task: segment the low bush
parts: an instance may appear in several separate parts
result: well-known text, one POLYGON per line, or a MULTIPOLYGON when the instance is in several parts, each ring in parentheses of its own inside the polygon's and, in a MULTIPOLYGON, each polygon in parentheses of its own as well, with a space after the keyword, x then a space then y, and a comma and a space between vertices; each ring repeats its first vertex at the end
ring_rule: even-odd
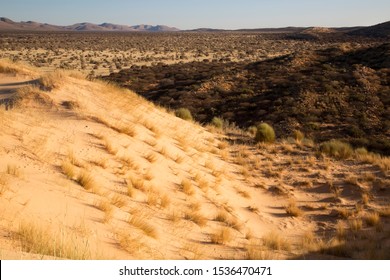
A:
POLYGON ((347 143, 342 142, 338 140, 332 140, 325 142, 320 145, 320 150, 322 153, 335 158, 338 159, 346 159, 350 158, 353 154, 353 148, 347 143))
POLYGON ((224 123, 223 119, 216 117, 214 117, 211 122, 211 126, 212 125, 217 128, 220 129, 222 129, 224 124, 224 123))
POLYGON ((257 130, 255 137, 255 141, 258 142, 272 143, 274 142, 276 137, 275 134, 274 129, 269 124, 265 123, 260 123, 262 124, 258 125, 257 130))
POLYGON ((175 113, 176 116, 184 120, 193 120, 193 118, 191 112, 186 108, 180 108, 176 110, 175 113))

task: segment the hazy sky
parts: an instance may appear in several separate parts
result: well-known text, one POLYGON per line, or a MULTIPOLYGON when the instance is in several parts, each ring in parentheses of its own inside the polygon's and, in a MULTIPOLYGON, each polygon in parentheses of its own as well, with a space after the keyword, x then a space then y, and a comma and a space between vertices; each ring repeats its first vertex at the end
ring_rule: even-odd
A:
POLYGON ((233 29, 244 28, 297 26, 344 26, 371 25, 390 20, 390 0, 255 0, 123 0, 0 0, 0 16, 7 17, 16 21, 25 21, 30 20, 60 25, 65 25, 83 22, 101 23, 106 22, 129 25, 142 24, 163 24, 184 29, 204 27, 233 29))

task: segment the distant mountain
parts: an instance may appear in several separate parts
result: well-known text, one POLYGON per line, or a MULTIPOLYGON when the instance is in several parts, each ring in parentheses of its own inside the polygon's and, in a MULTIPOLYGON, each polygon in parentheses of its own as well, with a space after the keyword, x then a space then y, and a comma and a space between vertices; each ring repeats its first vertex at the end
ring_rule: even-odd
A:
POLYGON ((172 32, 180 30, 174 27, 170 27, 163 25, 158 25, 154 26, 150 25, 139 25, 133 26, 121 25, 109 23, 97 24, 85 22, 81 23, 77 23, 72 25, 66 26, 60 26, 52 25, 44 23, 40 23, 31 21, 23 22, 15 22, 10 19, 1 16, 0 21, 0 31, 63 31, 82 31, 105 32, 110 31, 133 32, 172 32))
POLYGON ((362 36, 375 37, 390 37, 390 21, 382 23, 373 26, 360 28, 347 33, 347 34, 352 35, 362 36))
POLYGON ((23 22, 15 22, 7 18, 1 16, 0 21, 0 31, 8 30, 15 31, 13 30, 18 30, 45 31, 60 31, 61 27, 44 23, 40 23, 32 21, 23 22))

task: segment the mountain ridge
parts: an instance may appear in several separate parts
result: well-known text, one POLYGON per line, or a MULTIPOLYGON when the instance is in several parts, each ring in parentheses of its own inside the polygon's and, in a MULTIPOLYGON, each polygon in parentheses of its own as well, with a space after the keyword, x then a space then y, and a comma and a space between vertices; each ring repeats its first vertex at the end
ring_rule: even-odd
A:
POLYGON ((144 24, 131 26, 127 25, 122 25, 110 23, 104 22, 106 23, 99 24, 91 23, 87 22, 77 23, 65 26, 54 25, 46 23, 42 23, 31 21, 26 21, 16 22, 10 19, 5 17, 0 17, 0 30, 3 31, 94 31, 107 32, 111 31, 134 32, 170 32, 179 31, 181 30, 175 27, 171 27, 164 25, 150 25, 144 24))
POLYGON ((0 31, 73 31, 78 32, 82 31, 103 32, 175 32, 179 31, 194 32, 251 32, 274 33, 288 33, 311 34, 337 33, 355 36, 382 37, 390 37, 390 21, 385 22, 370 26, 336 27, 332 27, 330 28, 318 26, 304 27, 293 26, 270 28, 254 28, 234 29, 202 28, 188 29, 184 30, 174 27, 163 25, 154 25, 142 24, 130 26, 131 25, 123 25, 105 22, 100 24, 85 22, 63 26, 31 21, 25 21, 17 22, 5 17, 0 17, 0 31))

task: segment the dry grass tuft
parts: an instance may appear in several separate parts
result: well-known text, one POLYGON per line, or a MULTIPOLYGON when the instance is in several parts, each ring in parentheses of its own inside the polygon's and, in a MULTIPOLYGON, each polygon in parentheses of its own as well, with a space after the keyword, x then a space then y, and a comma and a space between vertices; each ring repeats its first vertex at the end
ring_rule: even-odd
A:
POLYGON ((79 174, 76 179, 77 183, 85 189, 88 190, 94 189, 96 187, 96 183, 91 173, 85 170, 82 170, 79 174))
POLYGON ((296 205, 296 201, 292 199, 290 199, 288 203, 285 207, 286 213, 291 216, 295 217, 299 217, 303 215, 303 211, 296 205))
POLYGON ((135 189, 142 191, 146 191, 147 189, 147 188, 143 179, 138 178, 134 177, 130 177, 127 181, 127 183, 128 191, 132 189, 132 188, 135 189))
POLYGON ((222 211, 219 211, 213 220, 216 221, 224 223, 227 223, 229 220, 228 212, 220 210, 222 211))
POLYGON ((133 215, 128 219, 128 223, 139 229, 143 231, 146 235, 155 239, 157 238, 157 232, 153 225, 152 225, 147 222, 148 218, 142 215, 133 215))
POLYGON ((112 205, 105 200, 102 199, 102 200, 95 202, 94 206, 98 209, 104 212, 104 216, 103 221, 105 223, 107 223, 112 219, 113 215, 113 209, 112 205))
POLYGON ((176 156, 173 160, 178 164, 182 164, 183 163, 185 158, 183 157, 185 156, 176 155, 176 156))
POLYGON ((336 210, 339 216, 344 219, 347 219, 353 216, 355 211, 344 208, 340 208, 336 210))
POLYGON ((265 246, 271 249, 276 250, 284 250, 288 251, 291 249, 291 245, 288 241, 288 240, 284 238, 279 234, 275 232, 270 232, 270 233, 264 236, 263 237, 263 242, 265 246))
POLYGON ((177 223, 179 220, 180 222, 181 216, 177 211, 173 210, 168 214, 167 215, 167 219, 173 222, 173 223, 177 223))
POLYGON ((362 228, 363 227, 363 223, 361 219, 351 219, 353 220, 349 220, 348 222, 350 230, 355 233, 359 232, 362 228))
POLYGON ((158 206, 160 203, 160 194, 158 192, 154 191, 148 191, 146 199, 146 203, 151 206, 158 206))
POLYGON ((121 247, 122 248, 126 251, 132 254, 137 253, 139 253, 144 250, 148 248, 146 244, 142 242, 140 237, 134 237, 130 236, 128 232, 124 231, 122 231, 116 233, 116 238, 118 241, 121 247))
POLYGON ((148 162, 153 163, 157 161, 157 155, 151 152, 149 152, 149 153, 144 156, 144 157, 148 162))
POLYGON ((135 137, 137 134, 135 125, 121 125, 120 127, 119 125, 117 129, 118 131, 119 132, 123 134, 125 134, 131 137, 135 137))
POLYGON ((275 254, 271 251, 263 247, 259 242, 253 241, 252 241, 244 247, 245 251, 245 259, 248 260, 270 260, 277 259, 275 254))
POLYGON ((166 208, 170 205, 171 201, 171 200, 168 195, 165 194, 161 196, 160 199, 161 199, 160 204, 161 208, 166 208))
POLYGON ((346 236, 346 232, 344 223, 342 221, 338 221, 338 223, 336 225, 336 235, 339 241, 340 240, 344 240, 345 236, 346 236))
POLYGON ((8 164, 7 166, 6 173, 13 176, 18 177, 21 175, 20 168, 13 164, 8 164))
POLYGON ((113 155, 117 155, 118 151, 118 147, 113 144, 109 139, 105 138, 104 137, 104 141, 103 144, 107 151, 109 153, 113 155))
POLYGON ((182 191, 186 194, 191 196, 194 195, 195 192, 192 184, 190 180, 186 179, 183 179, 180 185, 182 191))
POLYGON ((4 195, 6 191, 10 190, 9 189, 9 186, 7 184, 7 180, 3 173, 2 175, 0 172, 0 197, 4 195))
POLYGON ((64 174, 71 180, 75 179, 76 173, 75 167, 70 161, 66 160, 64 162, 63 160, 61 167, 64 174))
POLYGON ((207 224, 207 220, 203 215, 196 211, 188 211, 184 213, 184 219, 191 221, 196 224, 200 226, 204 226, 207 224))
POLYGON ((111 204, 112 204, 117 207, 120 208, 124 207, 127 203, 125 197, 124 197, 121 195, 117 194, 113 194, 112 196, 111 194, 110 200, 111 204))
POLYGON ((371 212, 373 213, 369 213, 365 214, 364 219, 364 220, 368 226, 377 226, 381 221, 379 214, 376 212, 371 212))
POLYGON ((88 240, 81 239, 74 235, 72 235, 65 231, 57 234, 54 234, 46 229, 31 223, 22 222, 19 227, 16 233, 16 238, 20 243, 22 251, 41 255, 42 256, 51 256, 58 258, 80 260, 92 259, 92 255, 90 251, 88 240))
POLYGON ((215 244, 222 244, 226 245, 228 243, 232 240, 232 233, 230 229, 225 227, 220 227, 216 232, 210 235, 211 242, 215 244))
POLYGON ((251 196, 247 191, 243 190, 237 189, 237 193, 244 198, 248 199, 252 197, 251 196))
POLYGON ((52 90, 60 87, 65 77, 65 75, 63 71, 57 70, 58 71, 51 72, 43 76, 39 79, 39 83, 43 89, 44 90, 50 91, 52 90))

